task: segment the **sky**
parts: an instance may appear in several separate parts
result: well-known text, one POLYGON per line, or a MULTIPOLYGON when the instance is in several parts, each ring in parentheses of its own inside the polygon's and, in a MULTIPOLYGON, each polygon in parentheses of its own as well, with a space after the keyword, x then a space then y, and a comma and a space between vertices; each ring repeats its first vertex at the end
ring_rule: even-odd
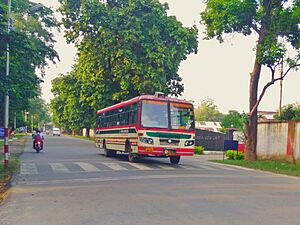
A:
MULTIPOLYGON (((257 38, 257 35, 245 36, 237 34, 227 36, 224 43, 220 44, 217 40, 203 40, 204 36, 204 26, 200 24, 200 14, 205 8, 205 3, 201 0, 160 0, 161 3, 168 2, 170 9, 167 14, 173 15, 186 26, 196 25, 199 30, 198 45, 198 53, 189 55, 187 59, 180 64, 179 73, 183 80, 185 90, 181 98, 194 101, 196 105, 207 97, 213 99, 215 104, 222 113, 228 113, 229 110, 235 110, 248 112, 250 71, 252 71, 254 62, 254 49, 257 38)), ((65 74, 71 70, 76 54, 76 50, 74 46, 67 44, 63 36, 63 32, 54 32, 56 37, 57 42, 54 47, 59 54, 61 60, 54 65, 50 64, 46 70, 46 74, 42 88, 43 97, 48 103, 53 97, 51 90, 51 80, 61 74, 65 74)), ((295 103, 300 100, 300 93, 299 89, 300 79, 300 72, 290 72, 283 82, 283 105, 295 103)), ((279 106, 279 82, 269 88, 264 97, 259 107, 260 111, 276 111, 279 106)), ((35 2, 41 3, 55 10, 59 5, 58 0, 31 0, 35 2)), ((270 73, 268 69, 263 69, 260 82, 260 91, 263 86, 270 78, 270 73)), ((60 13, 56 13, 57 18, 61 18, 60 13)))

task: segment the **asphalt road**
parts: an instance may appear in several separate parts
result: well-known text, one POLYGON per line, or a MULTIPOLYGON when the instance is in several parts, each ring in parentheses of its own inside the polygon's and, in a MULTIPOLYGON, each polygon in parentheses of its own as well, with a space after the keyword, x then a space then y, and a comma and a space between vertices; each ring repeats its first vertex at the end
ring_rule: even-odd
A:
POLYGON ((10 196, 0 208, 0 225, 135 225, 219 225, 234 224, 238 225, 259 224, 265 225, 300 224, 300 179, 272 174, 209 163, 204 156, 182 158, 181 164, 174 166, 170 165, 168 159, 161 159, 145 158, 134 164, 127 162, 125 155, 119 155, 115 158, 106 158, 101 150, 95 148, 92 142, 62 136, 58 137, 46 136, 44 152, 35 153, 29 140, 22 156, 20 170, 10 191, 10 196))

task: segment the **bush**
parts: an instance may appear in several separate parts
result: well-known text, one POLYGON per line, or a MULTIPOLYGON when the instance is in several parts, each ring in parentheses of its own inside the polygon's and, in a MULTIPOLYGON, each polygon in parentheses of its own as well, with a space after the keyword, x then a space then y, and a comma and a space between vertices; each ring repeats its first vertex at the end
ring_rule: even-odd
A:
POLYGON ((204 148, 205 150, 204 146, 195 146, 194 149, 194 153, 196 154, 203 155, 204 153, 204 148))
POLYGON ((226 157, 228 157, 228 159, 233 160, 243 160, 244 158, 244 154, 236 151, 237 150, 227 150, 226 153, 226 157))

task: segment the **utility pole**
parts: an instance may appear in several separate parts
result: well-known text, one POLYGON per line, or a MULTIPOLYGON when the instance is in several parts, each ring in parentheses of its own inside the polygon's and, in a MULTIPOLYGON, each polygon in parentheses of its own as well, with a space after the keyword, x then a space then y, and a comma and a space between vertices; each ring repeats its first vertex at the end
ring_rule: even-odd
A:
POLYGON ((283 57, 281 61, 280 76, 281 77, 280 84, 280 95, 279 110, 279 116, 281 116, 282 112, 282 94, 283 90, 282 92, 283 86, 283 82, 282 78, 283 74, 283 57))
MULTIPOLYGON (((7 88, 5 96, 4 120, 5 135, 4 136, 4 168, 6 169, 8 168, 9 152, 9 108, 9 97, 8 88, 7 88)), ((10 53, 9 42, 7 42, 7 48, 6 55, 7 59, 6 64, 6 76, 7 80, 8 80, 10 69, 10 53)), ((11 0, 8 0, 8 21, 7 32, 9 37, 11 26, 11 21, 10 17, 11 11, 11 0)), ((8 87, 8 85, 5 86, 8 87)))

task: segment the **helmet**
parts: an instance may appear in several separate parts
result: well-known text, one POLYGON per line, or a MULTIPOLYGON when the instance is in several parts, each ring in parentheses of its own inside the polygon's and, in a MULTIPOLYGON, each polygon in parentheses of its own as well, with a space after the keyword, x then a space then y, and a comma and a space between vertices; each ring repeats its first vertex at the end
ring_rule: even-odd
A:
POLYGON ((41 132, 41 130, 40 129, 36 129, 36 132, 41 132))

